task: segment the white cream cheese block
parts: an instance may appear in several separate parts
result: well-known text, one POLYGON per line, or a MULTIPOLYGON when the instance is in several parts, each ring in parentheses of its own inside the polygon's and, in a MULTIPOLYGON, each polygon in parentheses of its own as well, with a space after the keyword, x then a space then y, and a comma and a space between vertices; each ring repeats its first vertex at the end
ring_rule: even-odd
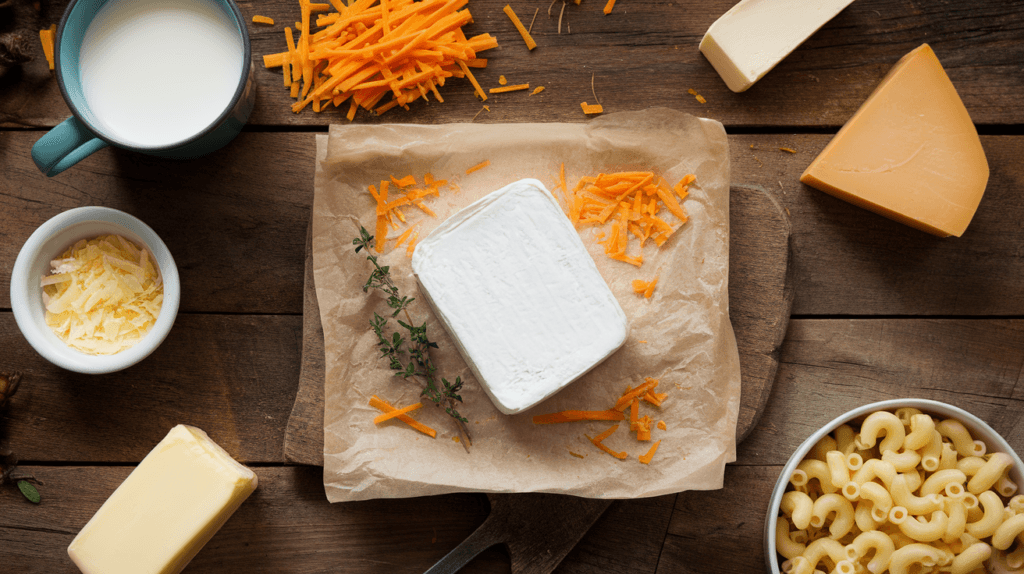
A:
POLYGON ((501 412, 514 415, 535 405, 572 383, 623 346, 628 332, 627 318, 571 224, 542 182, 526 178, 491 193, 451 216, 416 247, 411 266, 427 299, 486 393, 501 412))
POLYGON ((742 0, 712 24, 701 41, 699 48, 733 92, 742 92, 747 90, 825 24, 855 0, 742 0))
POLYGON ((152 450, 105 502, 67 548, 69 556, 84 574, 177 574, 198 553, 257 486, 258 480, 254 472, 237 462, 199 428, 179 424, 152 450))

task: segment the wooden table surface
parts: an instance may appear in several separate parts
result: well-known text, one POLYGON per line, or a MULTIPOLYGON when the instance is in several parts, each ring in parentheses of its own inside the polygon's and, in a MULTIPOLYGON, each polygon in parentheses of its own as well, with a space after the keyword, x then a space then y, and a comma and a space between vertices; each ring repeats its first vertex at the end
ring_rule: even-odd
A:
MULTIPOLYGON (((520 0, 512 5, 527 23, 539 9, 533 31, 539 47, 529 53, 501 10, 506 0, 472 0, 473 33, 490 32, 502 43, 478 78, 485 87, 497 86, 498 75, 548 88, 536 97, 520 92, 492 96, 475 122, 585 121, 578 102, 592 100, 591 81, 607 112, 666 106, 722 121, 730 135, 733 181, 772 188, 791 216, 796 300, 775 386, 764 415, 725 474, 725 489, 616 503, 558 569, 565 573, 757 572, 763 570, 762 530, 771 487, 790 454, 805 437, 839 413, 868 402, 898 397, 932 398, 963 407, 984 419, 1022 451, 1024 427, 1024 221, 1024 4, 1019 0, 858 0, 748 92, 732 94, 696 48, 702 34, 734 0, 620 0, 607 17, 599 0, 566 5, 561 35, 546 0, 520 0), (978 127, 991 169, 988 191, 964 237, 938 240, 799 184, 799 175, 902 55, 924 42, 932 44, 978 127), (637 522, 659 525, 656 535, 636 540, 637 522), (702 104, 686 91, 693 88, 708 100, 702 104)), ((256 69, 257 105, 245 132, 227 147, 203 159, 179 163, 106 148, 56 178, 44 178, 30 160, 29 149, 44 131, 70 115, 36 45, 36 61, 0 76, 0 368, 25 372, 22 387, 0 419, 0 440, 23 460, 21 470, 42 479, 43 504, 34 507, 9 486, 0 488, 0 572, 76 572, 64 550, 75 534, 140 459, 178 422, 200 426, 260 475, 260 487, 185 572, 422 572, 467 536, 487 516, 487 500, 475 494, 330 505, 324 499, 319 468, 286 464, 281 443, 297 385, 301 347, 303 252, 312 196, 314 135, 345 119, 340 112, 291 114, 279 70, 256 69), (151 357, 129 370, 105 377, 64 372, 39 358, 19 333, 11 312, 9 274, 20 247, 36 227, 63 210, 86 205, 110 206, 134 214, 158 231, 177 259, 182 282, 181 311, 169 338, 151 357)), ((394 110, 378 120, 361 113, 356 122, 466 122, 481 109, 467 81, 451 81, 444 89, 445 102, 394 110)), ((271 15, 277 26, 250 26, 254 59, 284 49, 282 23, 298 19, 297 1, 263 0, 239 3, 244 16, 271 15)), ((468 572, 508 572, 508 557, 497 547, 471 563, 468 572)), ((59 21, 65 1, 43 2, 35 30, 59 21)))

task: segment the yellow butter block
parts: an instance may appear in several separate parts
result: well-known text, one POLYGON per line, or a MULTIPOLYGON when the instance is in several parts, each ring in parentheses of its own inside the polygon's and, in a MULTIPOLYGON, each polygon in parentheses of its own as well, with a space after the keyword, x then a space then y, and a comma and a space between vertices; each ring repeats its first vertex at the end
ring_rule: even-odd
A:
POLYGON ((155 447, 105 502, 68 547, 69 556, 84 574, 178 574, 213 536, 257 486, 258 479, 254 472, 237 462, 199 428, 179 424, 155 447))
POLYGON ((976 212, 989 179, 989 167, 976 129, 958 94, 931 48, 924 44, 906 55, 895 65, 861 107, 802 175, 801 182, 914 228, 942 237, 962 235, 976 212))

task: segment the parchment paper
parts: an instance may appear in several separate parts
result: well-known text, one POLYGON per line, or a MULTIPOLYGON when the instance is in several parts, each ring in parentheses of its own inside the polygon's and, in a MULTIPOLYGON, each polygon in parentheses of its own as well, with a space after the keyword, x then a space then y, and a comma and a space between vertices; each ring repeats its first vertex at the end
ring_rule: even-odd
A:
MULTIPOLYGON (((740 375, 737 347, 728 315, 729 155, 723 125, 667 109, 606 115, 584 124, 331 125, 325 159, 317 169, 313 219, 313 265, 325 340, 326 375, 325 390, 324 484, 330 502, 429 495, 460 491, 562 493, 594 498, 636 498, 681 491, 721 488, 725 463, 735 460, 735 431, 739 405, 740 375), (436 219, 415 210, 405 210, 411 221, 418 221, 421 239, 452 213, 484 195, 520 178, 535 177, 554 189, 562 161, 570 190, 581 176, 628 169, 656 170, 672 184, 691 172, 697 177, 684 204, 691 219, 661 248, 648 244, 642 269, 609 259, 595 240, 596 228, 583 228, 583 240, 630 321, 630 335, 624 347, 574 384, 527 412, 512 416, 501 415, 482 391, 444 329, 421 298, 411 308, 416 322, 427 321, 429 336, 441 346, 431 354, 442 376, 466 380, 460 412, 468 418, 473 444, 470 454, 454 439, 459 434, 453 421, 427 401, 414 417, 439 431, 434 440, 395 420, 375 428, 372 420, 379 412, 366 404, 373 393, 402 407, 419 400, 420 385, 394 377, 377 350, 368 319, 386 307, 380 293, 364 294, 361 289, 372 267, 351 245, 361 223, 373 232, 376 206, 366 186, 413 173, 420 182, 425 172, 456 183, 462 189, 429 200, 436 219), (669 393, 661 408, 642 403, 641 413, 666 422, 667 431, 653 430, 653 440, 663 440, 650 466, 637 461, 652 443, 637 442, 625 423, 604 444, 630 454, 621 461, 601 452, 587 440, 610 426, 609 422, 582 422, 540 426, 532 424, 533 415, 570 409, 599 410, 610 408, 628 385, 641 384, 646 376, 660 379, 659 391, 669 393), (661 277, 651 300, 633 294, 630 281, 661 277), (492 165, 466 176, 466 169, 488 159, 492 165)), ((382 255, 403 295, 420 296, 404 246, 382 255)))

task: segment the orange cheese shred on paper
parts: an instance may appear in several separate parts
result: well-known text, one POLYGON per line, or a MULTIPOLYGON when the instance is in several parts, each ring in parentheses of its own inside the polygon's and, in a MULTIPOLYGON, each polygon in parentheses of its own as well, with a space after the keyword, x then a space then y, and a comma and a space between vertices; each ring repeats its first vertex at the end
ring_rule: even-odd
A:
MULTIPOLYGON (((387 402, 374 395, 370 397, 369 405, 385 413, 385 415, 395 413, 393 417, 400 420, 416 430, 433 438, 436 438, 436 431, 430 427, 419 422, 408 415, 403 413, 396 413, 402 409, 397 409, 387 402)), ((421 405, 423 403, 416 403, 405 408, 410 410, 414 410, 416 404, 421 405)))
POLYGON ((452 187, 447 180, 437 180, 431 173, 426 173, 423 178, 423 185, 419 186, 416 176, 412 174, 399 178, 393 175, 387 180, 379 181, 379 187, 370 184, 367 191, 376 204, 376 223, 374 239, 374 250, 383 254, 391 231, 399 231, 404 224, 409 226, 397 236, 394 248, 407 243, 406 253, 411 256, 420 231, 414 230, 420 222, 409 222, 409 217, 403 209, 416 209, 432 217, 437 217, 436 213, 426 205, 425 200, 431 197, 440 197, 441 188, 452 187))
MULTIPOLYGON (((301 20, 296 23, 298 42, 289 42, 287 51, 264 56, 264 66, 268 68, 280 66, 291 69, 291 96, 297 100, 291 107, 297 113, 308 107, 321 111, 331 104, 337 107, 346 101, 351 101, 347 117, 352 120, 358 107, 380 114, 396 107, 408 108, 409 104, 419 99, 444 101, 439 90, 449 78, 469 77, 480 96, 486 99, 466 67, 468 61, 482 67, 480 52, 498 47, 497 39, 489 34, 467 37, 462 28, 473 20, 465 0, 357 0, 346 6, 339 1, 328 4, 299 0, 301 20)), ((286 39, 290 39, 290 32, 286 28, 286 39)))
MULTIPOLYGON (((598 240, 610 258, 640 267, 644 260, 642 250, 650 240, 660 247, 687 222, 688 216, 681 202, 688 196, 688 187, 695 179, 691 173, 671 187, 653 172, 619 172, 582 177, 567 197, 567 216, 576 228, 593 225, 605 228, 598 240), (639 252, 634 255, 627 252, 631 244, 638 244, 639 252)), ((656 280, 650 282, 633 282, 634 290, 645 284, 643 291, 645 297, 653 296, 652 284, 658 284, 656 280)))
MULTIPOLYGON (((648 377, 644 383, 634 388, 628 386, 613 408, 605 411, 593 411, 569 410, 534 416, 533 421, 536 425, 586 421, 610 421, 617 422, 626 420, 625 408, 630 408, 629 421, 630 432, 636 432, 636 441, 641 442, 651 441, 654 426, 661 430, 667 430, 664 421, 656 421, 649 415, 640 416, 641 400, 658 406, 666 398, 668 394, 657 395, 652 391, 660 382, 656 379, 648 377)), ((615 451, 604 445, 603 441, 616 431, 620 425, 616 424, 594 437, 586 436, 595 446, 612 456, 621 460, 627 458, 628 453, 615 451)), ((640 461, 648 465, 661 440, 658 440, 646 455, 640 455, 640 461)))
POLYGON ((484 161, 474 166, 467 169, 465 173, 469 175, 481 169, 488 167, 491 163, 490 160, 484 160, 484 161))

